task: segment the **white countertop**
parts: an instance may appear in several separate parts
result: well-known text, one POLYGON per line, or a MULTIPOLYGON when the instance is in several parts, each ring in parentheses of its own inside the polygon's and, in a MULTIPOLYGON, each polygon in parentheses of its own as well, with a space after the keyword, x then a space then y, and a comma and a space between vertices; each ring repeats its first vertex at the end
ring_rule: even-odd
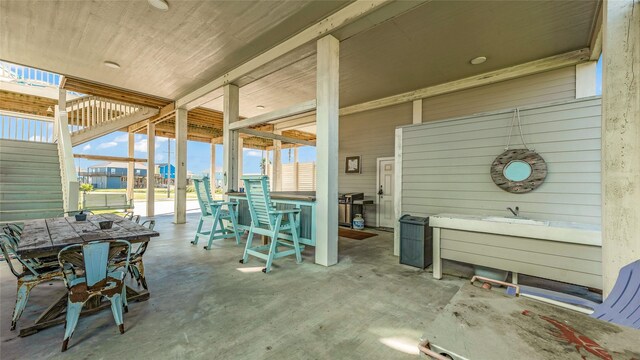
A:
POLYGON ((598 246, 602 246, 601 229, 599 225, 557 221, 545 221, 544 224, 523 224, 494 221, 488 219, 493 218, 499 218, 494 216, 451 214, 439 214, 429 217, 429 224, 431 227, 453 229, 476 232, 488 233, 547 240, 598 246))

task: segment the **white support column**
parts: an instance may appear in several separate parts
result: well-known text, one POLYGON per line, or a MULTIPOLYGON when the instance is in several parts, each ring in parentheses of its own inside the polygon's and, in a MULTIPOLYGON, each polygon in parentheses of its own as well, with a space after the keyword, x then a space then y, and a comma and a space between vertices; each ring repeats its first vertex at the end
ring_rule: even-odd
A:
POLYGON ((187 170, 186 166, 187 162, 187 118, 188 114, 186 109, 177 109, 175 115, 175 192, 174 215, 174 223, 179 224, 186 223, 186 197, 187 175, 187 170))
POLYGON ((328 266, 336 264, 338 260, 338 202, 338 177, 339 95, 339 41, 329 34, 317 41, 317 88, 316 92, 317 102, 316 118, 317 134, 316 211, 316 237, 315 260, 317 264, 328 266))
POLYGON ((576 99, 593 96, 597 95, 596 94, 596 71, 597 61, 591 61, 583 63, 577 64, 575 68, 576 74, 576 99))
POLYGON ((155 214, 155 124, 148 120, 147 133, 147 202, 147 217, 153 217, 155 214))
POLYGON ((418 99, 413 101, 413 110, 412 114, 413 124, 422 124, 423 114, 422 110, 423 106, 423 99, 418 99))
POLYGON ((225 193, 231 190, 237 190, 238 178, 238 141, 239 139, 238 132, 229 129, 230 124, 239 120, 239 89, 237 85, 231 84, 224 85, 223 114, 223 153, 224 159, 223 163, 224 179, 223 184, 225 193))
POLYGON ((214 193, 215 195, 216 185, 216 145, 214 140, 212 139, 210 146, 211 159, 210 160, 210 187, 213 195, 214 193))
POLYGON ((299 175, 298 156, 298 147, 294 147, 294 158, 293 162, 294 176, 294 190, 297 191, 299 190, 299 175))
MULTIPOLYGON (((66 97, 67 93, 65 89, 59 88, 58 110, 61 111, 65 111, 66 113, 66 97)), ((59 129, 56 123, 59 119, 59 117, 58 116, 54 116, 54 133, 53 135, 55 140, 59 139, 58 138, 58 133, 59 129)))
MULTIPOLYGON (((129 160, 127 168, 127 190, 126 188, 127 199, 130 200, 134 198, 135 171, 135 162, 129 160)), ((135 134, 133 133, 128 133, 128 158, 134 158, 135 134)))
POLYGON ((607 296, 612 289, 620 268, 640 258, 640 179, 640 15, 640 0, 605 0, 603 22, 603 69, 602 168, 602 220, 603 234, 602 261, 603 265, 604 295, 607 296))
MULTIPOLYGON (((282 142, 279 140, 273 140, 274 147, 273 166, 273 185, 274 183, 273 190, 276 191, 282 191, 282 146, 281 148, 282 142)), ((281 134, 281 131, 274 131, 275 134, 281 134)))
POLYGON ((238 163, 238 172, 237 176, 238 182, 236 189, 239 189, 240 187, 244 187, 243 180, 242 182, 241 178, 243 174, 243 156, 244 158, 243 151, 243 138, 239 137, 238 140, 238 155, 237 159, 238 163))

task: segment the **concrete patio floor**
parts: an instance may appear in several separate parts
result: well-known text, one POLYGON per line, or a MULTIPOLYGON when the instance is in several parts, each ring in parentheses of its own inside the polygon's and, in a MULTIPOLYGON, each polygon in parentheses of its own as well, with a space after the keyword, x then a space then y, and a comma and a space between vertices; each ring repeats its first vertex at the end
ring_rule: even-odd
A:
MULTIPOLYGON (((10 319, 15 299, 15 279, 6 266, 0 269, 0 355, 2 359, 80 358, 231 359, 404 359, 417 357, 416 345, 428 322, 433 320, 463 283, 462 279, 446 276, 440 281, 434 280, 429 272, 398 264, 398 258, 392 255, 393 242, 392 233, 380 232, 378 236, 363 240, 340 239, 340 264, 327 268, 313 264, 313 247, 304 251, 304 263, 297 265, 292 257, 276 261, 273 271, 268 276, 261 272, 262 262, 254 258, 246 265, 238 264, 243 248, 230 240, 217 241, 211 252, 190 244, 197 222, 197 214, 190 213, 186 225, 174 225, 170 216, 156 216, 160 237, 153 239, 145 256, 145 265, 151 297, 148 301, 130 304, 125 320, 126 333, 120 336, 109 310, 81 318, 66 353, 60 353, 64 326, 50 328, 25 338, 17 337, 18 331, 9 331, 10 319)), ((41 311, 65 289, 61 281, 52 285, 42 284, 34 290, 18 327, 34 320, 41 311)))

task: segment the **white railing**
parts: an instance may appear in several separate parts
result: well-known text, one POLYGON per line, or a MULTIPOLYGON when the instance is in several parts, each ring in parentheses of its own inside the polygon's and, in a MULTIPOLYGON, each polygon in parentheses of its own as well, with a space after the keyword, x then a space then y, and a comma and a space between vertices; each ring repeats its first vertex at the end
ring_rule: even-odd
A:
POLYGON ((0 138, 3 139, 40 142, 52 143, 54 139, 54 125, 53 118, 49 118, 42 116, 31 115, 6 111, 0 111, 0 138))
POLYGON ((74 132, 98 126, 105 122, 107 122, 123 116, 129 115, 142 109, 144 107, 136 105, 105 98, 94 96, 85 96, 67 102, 66 107, 70 130, 74 132))
POLYGON ((0 61, 1 76, 5 81, 9 81, 29 86, 48 87, 46 86, 58 87, 61 79, 61 75, 41 70, 23 66, 10 63, 4 61, 0 61))
POLYGON ((79 198, 79 184, 78 177, 74 162, 73 149, 68 121, 67 113, 59 110, 56 105, 56 132, 61 174, 63 198, 64 202, 64 211, 71 211, 78 210, 79 198))

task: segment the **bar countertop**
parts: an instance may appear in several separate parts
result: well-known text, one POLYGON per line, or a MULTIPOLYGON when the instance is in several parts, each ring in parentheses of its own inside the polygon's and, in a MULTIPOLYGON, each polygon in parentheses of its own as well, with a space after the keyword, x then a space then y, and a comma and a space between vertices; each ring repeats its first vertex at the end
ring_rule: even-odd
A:
MULTIPOLYGON (((316 191, 273 191, 270 193, 273 200, 287 200, 298 201, 315 202, 316 198, 316 191)), ((225 195, 239 197, 245 197, 247 193, 241 192, 230 192, 225 195)))

